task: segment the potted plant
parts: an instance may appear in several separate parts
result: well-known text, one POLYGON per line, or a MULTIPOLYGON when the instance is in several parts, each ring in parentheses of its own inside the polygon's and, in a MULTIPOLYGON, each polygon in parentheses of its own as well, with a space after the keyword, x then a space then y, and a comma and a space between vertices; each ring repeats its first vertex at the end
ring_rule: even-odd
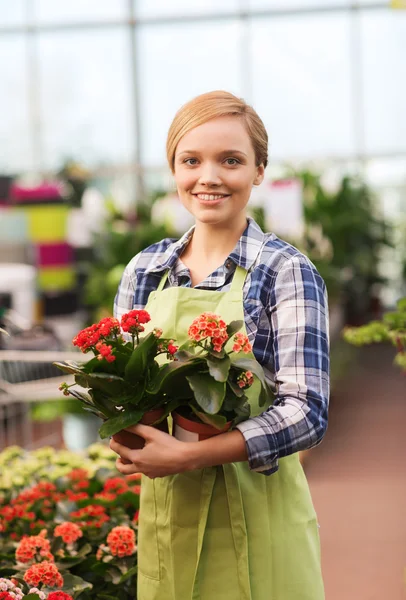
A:
POLYGON ((70 361, 53 363, 64 372, 74 376, 76 382, 71 385, 61 384, 60 388, 66 396, 71 395, 82 403, 84 410, 94 414, 105 421, 99 430, 101 439, 112 436, 141 421, 150 425, 159 424, 167 431, 166 417, 180 400, 173 400, 168 393, 153 390, 152 384, 162 368, 157 361, 157 357, 164 354, 170 362, 177 349, 172 340, 161 338, 162 331, 156 328, 144 337, 139 336, 145 329, 144 325, 150 321, 150 316, 146 310, 132 310, 122 316, 121 322, 114 318, 107 317, 79 332, 72 343, 85 353, 91 352, 93 356, 90 360, 80 363, 70 361), (75 386, 87 389, 86 393, 75 386))
POLYGON ((251 413, 246 392, 257 378, 260 385, 258 392, 260 406, 264 406, 272 399, 272 394, 266 382, 262 367, 253 357, 243 356, 251 353, 252 349, 247 336, 239 331, 243 321, 234 321, 227 325, 221 316, 207 312, 194 319, 188 330, 189 339, 175 354, 176 362, 167 364, 157 375, 151 389, 157 393, 177 389, 178 397, 184 399, 172 413, 175 426, 175 437, 186 440, 201 440, 226 431, 239 422, 248 418, 251 413))
POLYGON ((391 312, 384 314, 381 320, 375 320, 365 325, 358 327, 346 327, 343 331, 343 337, 349 343, 358 346, 374 343, 390 342, 397 348, 397 352, 395 356, 394 363, 406 373, 406 296, 398 301, 396 310, 391 312))

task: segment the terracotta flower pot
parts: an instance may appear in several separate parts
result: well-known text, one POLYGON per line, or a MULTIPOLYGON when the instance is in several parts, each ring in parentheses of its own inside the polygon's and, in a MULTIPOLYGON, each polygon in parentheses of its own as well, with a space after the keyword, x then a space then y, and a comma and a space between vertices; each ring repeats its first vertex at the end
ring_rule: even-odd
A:
MULTIPOLYGON (((145 443, 144 438, 126 430, 123 430, 112 436, 115 441, 132 449, 142 449, 145 443)), ((146 412, 139 423, 149 426, 162 416, 165 412, 163 408, 159 408, 146 412)), ((169 432, 167 419, 164 419, 163 421, 153 426, 160 430, 167 433, 169 432)), ((129 464, 130 460, 126 462, 129 464)))
POLYGON ((182 415, 178 412, 172 413, 174 428, 173 434, 176 439, 189 442, 200 441, 204 440, 228 431, 233 423, 229 422, 220 430, 210 425, 198 421, 192 420, 182 415))

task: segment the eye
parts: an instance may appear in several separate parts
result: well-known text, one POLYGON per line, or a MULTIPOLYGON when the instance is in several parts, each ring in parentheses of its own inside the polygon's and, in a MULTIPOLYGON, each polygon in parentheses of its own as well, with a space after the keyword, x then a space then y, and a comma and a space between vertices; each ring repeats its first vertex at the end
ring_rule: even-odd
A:
POLYGON ((240 160, 239 162, 236 158, 229 157, 231 158, 227 158, 225 162, 230 166, 234 166, 238 164, 240 164, 240 160))
POLYGON ((187 164, 191 166, 195 166, 197 163, 197 159, 195 158, 188 158, 183 161, 184 164, 187 164))

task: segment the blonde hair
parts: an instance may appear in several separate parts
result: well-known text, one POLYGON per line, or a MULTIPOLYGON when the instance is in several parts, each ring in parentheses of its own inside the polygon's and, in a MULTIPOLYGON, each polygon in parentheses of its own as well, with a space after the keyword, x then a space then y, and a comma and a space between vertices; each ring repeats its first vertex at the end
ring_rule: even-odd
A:
POLYGON ((167 159, 172 172, 174 172, 174 164, 176 148, 181 138, 192 129, 203 124, 212 119, 227 116, 237 116, 242 119, 251 140, 255 154, 256 166, 262 165, 266 168, 268 161, 268 136, 262 121, 254 109, 243 100, 226 91, 213 91, 197 96, 182 106, 175 115, 168 132, 166 147, 167 159))

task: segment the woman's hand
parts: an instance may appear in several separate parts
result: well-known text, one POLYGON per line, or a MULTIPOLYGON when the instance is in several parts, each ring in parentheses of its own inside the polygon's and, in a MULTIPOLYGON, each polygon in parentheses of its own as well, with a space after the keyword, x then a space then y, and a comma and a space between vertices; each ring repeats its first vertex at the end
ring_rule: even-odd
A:
POLYGON ((182 472, 191 468, 188 462, 188 448, 190 444, 177 440, 172 436, 153 427, 140 424, 127 428, 127 430, 145 439, 145 446, 141 449, 131 449, 119 443, 112 438, 110 442, 110 448, 120 456, 116 462, 116 466, 119 471, 124 474, 142 473, 152 479, 182 472), (129 464, 125 461, 131 461, 129 464))
POLYGON ((168 434, 150 426, 139 424, 126 429, 145 439, 145 446, 141 449, 131 449, 117 442, 113 438, 110 442, 111 449, 121 456, 116 462, 117 469, 124 474, 143 473, 151 479, 184 472, 195 469, 199 469, 234 462, 247 461, 248 457, 245 440, 241 432, 237 429, 232 431, 217 435, 207 440, 195 442, 182 442, 168 434), (129 465, 127 461, 132 461, 129 465))

